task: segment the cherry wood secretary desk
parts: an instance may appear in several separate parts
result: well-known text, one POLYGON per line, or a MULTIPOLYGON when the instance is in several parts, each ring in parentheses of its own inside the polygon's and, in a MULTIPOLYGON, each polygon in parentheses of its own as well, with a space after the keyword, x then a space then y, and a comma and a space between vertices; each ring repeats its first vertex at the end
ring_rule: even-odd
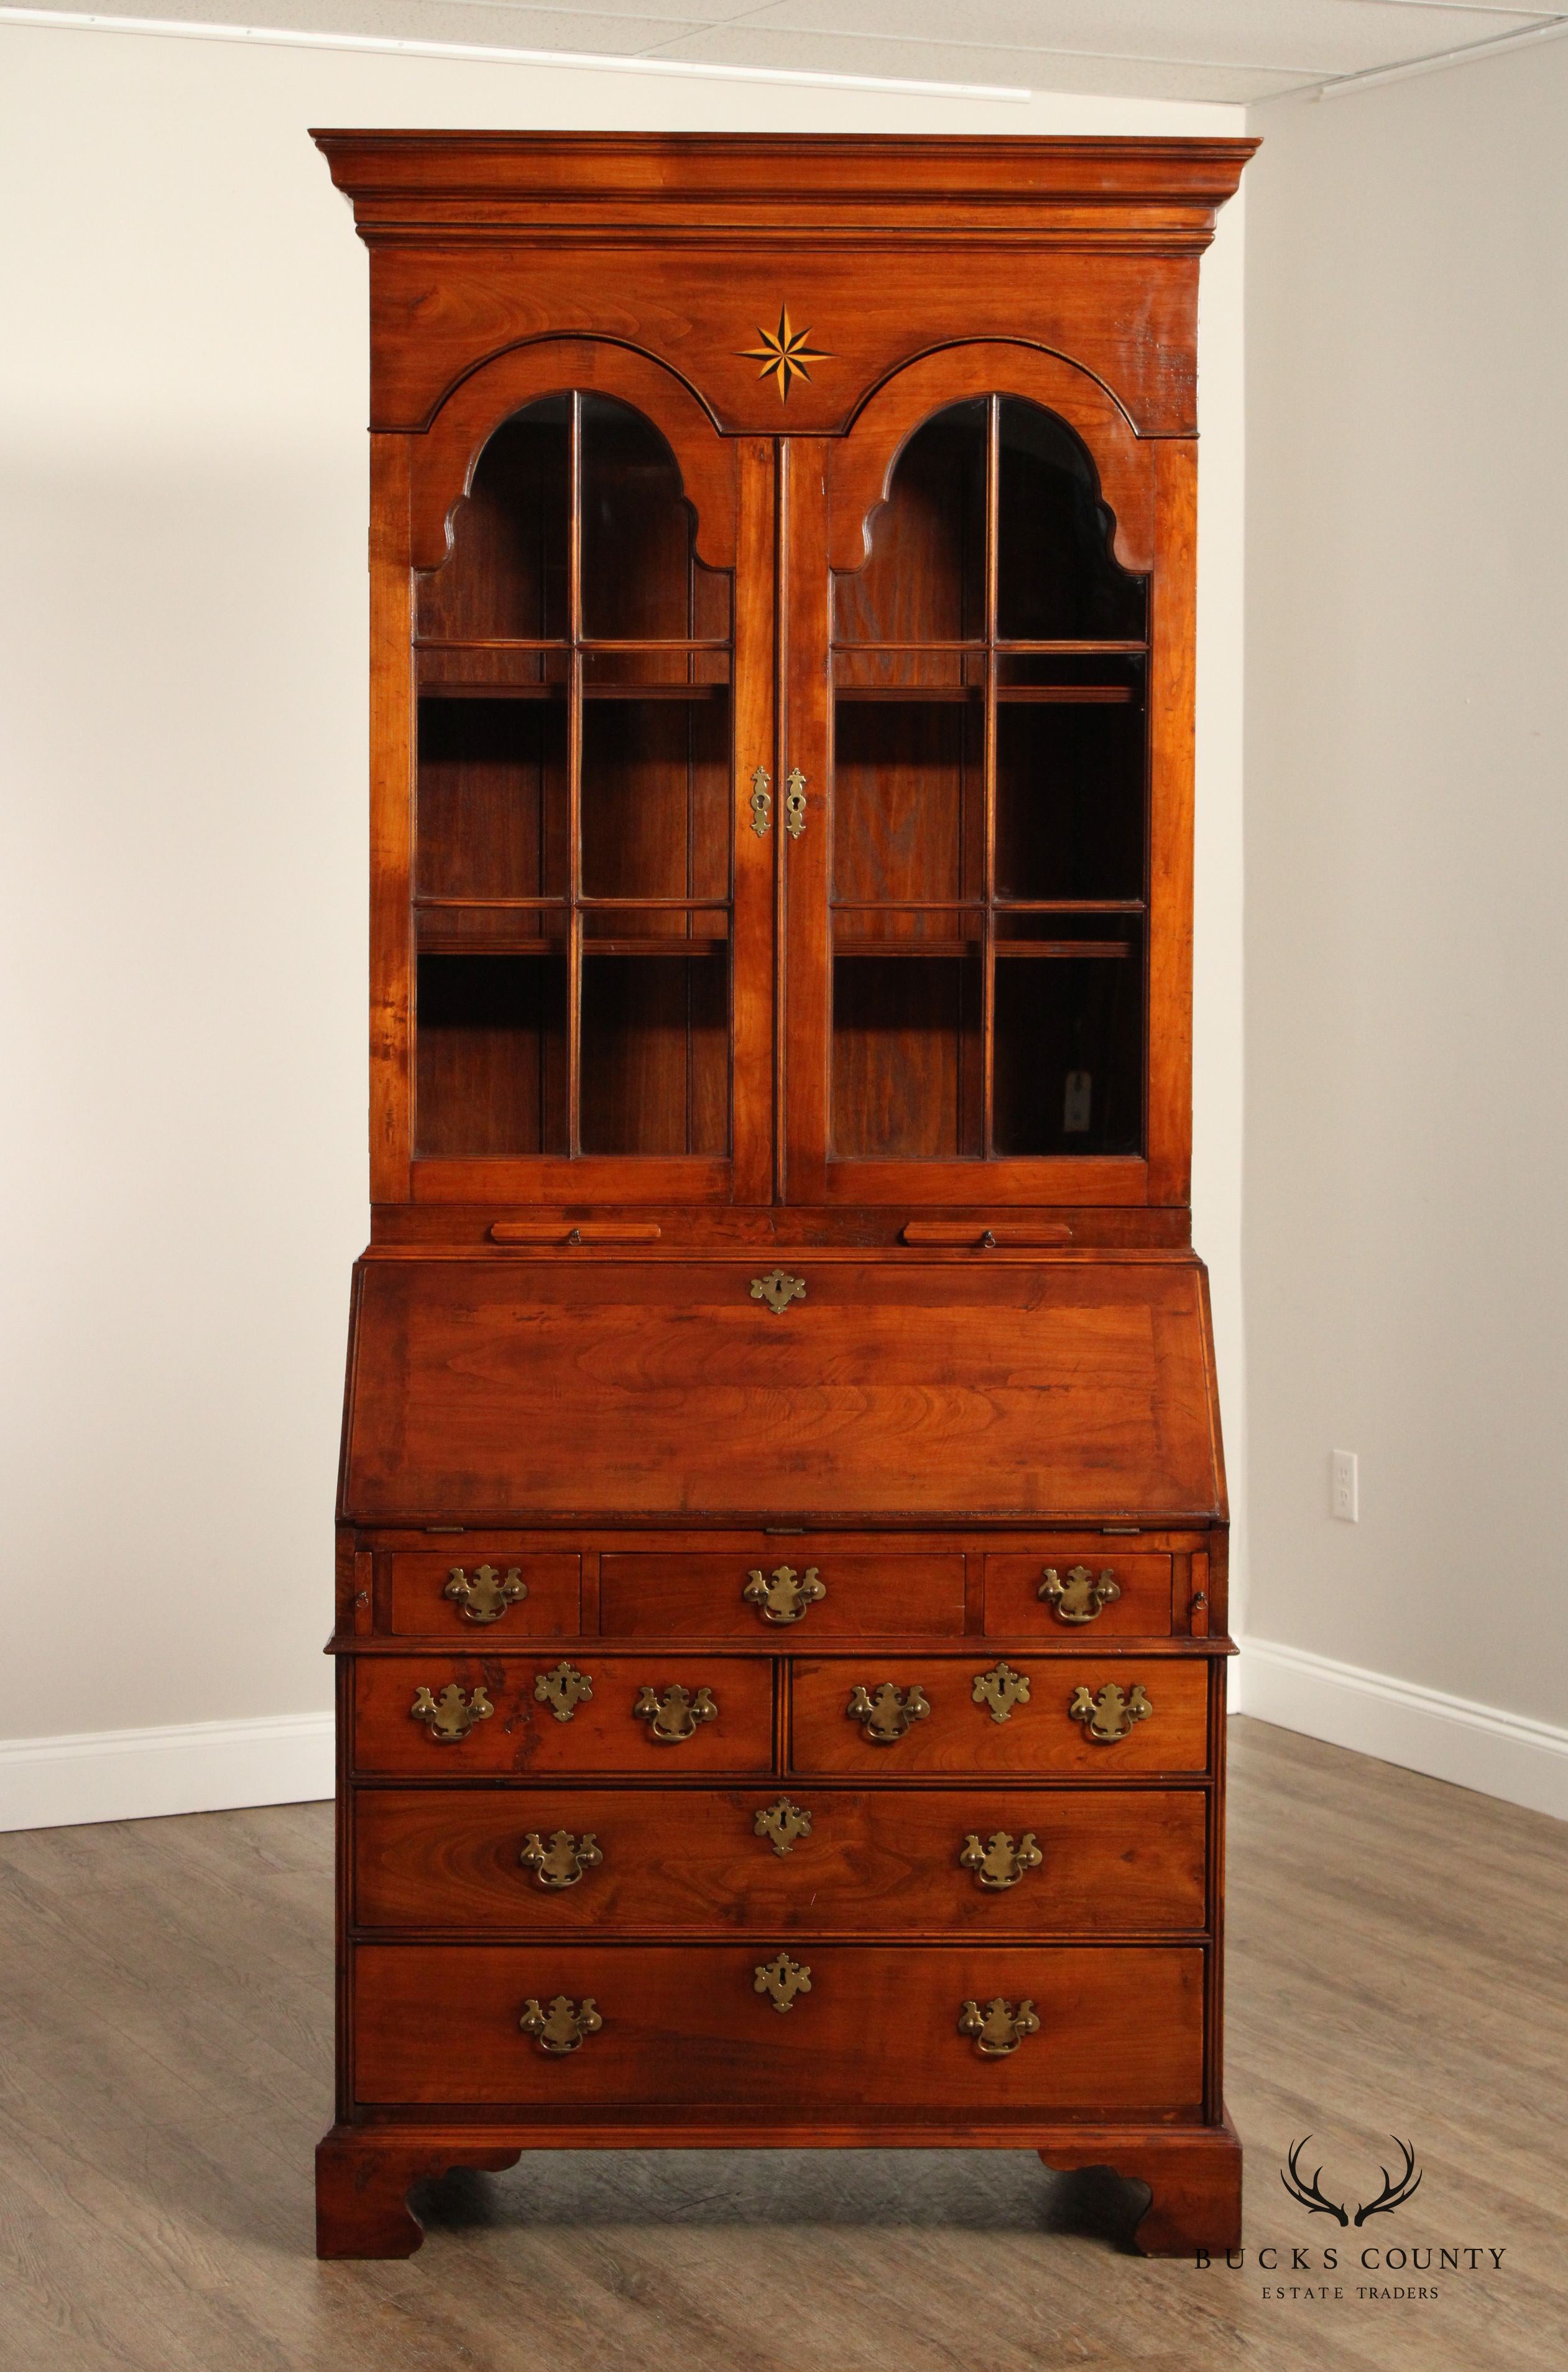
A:
POLYGON ((1107 2165, 1151 2188, 1137 2241, 1156 2252, 1237 2243, 1241 2162, 1220 2088, 1225 1507, 1206 1292, 1189 1215, 1196 295, 1199 261, 1250 142, 677 138, 324 132, 316 135, 372 257, 372 1242, 355 1273, 339 1516, 339 2111, 318 2156, 321 2253, 398 2256, 418 2245, 410 2185, 453 2165, 496 2169, 545 2145, 951 2145, 1035 2148, 1052 2169, 1107 2165))

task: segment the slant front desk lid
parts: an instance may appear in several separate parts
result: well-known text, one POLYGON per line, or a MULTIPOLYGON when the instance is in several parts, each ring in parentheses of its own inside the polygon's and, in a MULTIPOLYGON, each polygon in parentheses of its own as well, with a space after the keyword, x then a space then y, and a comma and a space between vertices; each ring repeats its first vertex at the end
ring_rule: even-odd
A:
POLYGON ((341 1513, 361 1525, 441 1520, 756 1519, 763 1512, 790 1519, 1207 1519, 1224 1516, 1224 1497, 1204 1272, 1191 1255, 1008 1262, 1003 1258, 836 1260, 803 1253, 773 1272, 761 1256, 679 1259, 366 1258, 356 1272, 341 1513))

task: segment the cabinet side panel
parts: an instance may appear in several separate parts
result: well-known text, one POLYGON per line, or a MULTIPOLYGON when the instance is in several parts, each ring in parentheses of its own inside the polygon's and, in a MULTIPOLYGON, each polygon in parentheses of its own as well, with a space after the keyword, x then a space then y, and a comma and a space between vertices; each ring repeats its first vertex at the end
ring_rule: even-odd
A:
POLYGON ((1197 453, 1195 444, 1171 440, 1158 446, 1149 664, 1150 749, 1148 1194, 1151 1203, 1185 1204, 1190 1197, 1191 1071, 1195 557, 1197 453))
POLYGON ((370 1141, 372 1200, 402 1202, 409 1196, 412 1144, 410 896, 412 849, 412 582, 409 559, 409 455, 405 436, 378 435, 371 438, 370 629, 371 896, 370 924, 370 1141))

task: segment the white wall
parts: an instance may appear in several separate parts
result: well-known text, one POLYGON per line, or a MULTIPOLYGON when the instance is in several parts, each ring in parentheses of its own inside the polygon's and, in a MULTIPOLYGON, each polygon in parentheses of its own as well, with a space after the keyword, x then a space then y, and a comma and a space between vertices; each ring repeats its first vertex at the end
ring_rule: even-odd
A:
MULTIPOLYGON (((1216 134, 1235 128, 1234 110, 1063 98, 1014 105, 0 28, 0 219, 9 251, 0 312, 5 542, 0 650, 9 836, 0 932, 7 985, 8 1267, 5 1661, 0 1825, 109 1817, 326 1791, 331 1534, 349 1263, 365 1238, 365 257, 307 124, 1216 134)), ((1214 1262, 1237 1498, 1240 1496, 1239 1111, 1240 205, 1205 268, 1201 842, 1198 1049, 1200 1241, 1214 1262)))
POLYGON ((1568 41, 1320 103, 1272 104, 1252 119, 1265 144, 1249 172, 1246 1274, 1252 1547, 1248 1708, 1449 1777, 1568 1813, 1568 1576, 1561 1488, 1568 1419, 1568 1247, 1562 1169, 1568 1153, 1568 940, 1562 912, 1568 870, 1568 473, 1563 426, 1568 354, 1568 41), (1360 1453, 1363 1515, 1353 1528, 1329 1515, 1328 1456, 1335 1446, 1360 1453))

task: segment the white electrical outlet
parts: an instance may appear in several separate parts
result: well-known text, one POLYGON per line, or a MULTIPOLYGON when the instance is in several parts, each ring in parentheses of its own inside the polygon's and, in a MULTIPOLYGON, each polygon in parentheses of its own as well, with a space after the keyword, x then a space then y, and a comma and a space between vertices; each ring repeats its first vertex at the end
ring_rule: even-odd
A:
POLYGON ((1331 1512, 1336 1518, 1353 1523, 1359 1520, 1358 1458, 1356 1453, 1336 1449, 1331 1454, 1331 1512))

